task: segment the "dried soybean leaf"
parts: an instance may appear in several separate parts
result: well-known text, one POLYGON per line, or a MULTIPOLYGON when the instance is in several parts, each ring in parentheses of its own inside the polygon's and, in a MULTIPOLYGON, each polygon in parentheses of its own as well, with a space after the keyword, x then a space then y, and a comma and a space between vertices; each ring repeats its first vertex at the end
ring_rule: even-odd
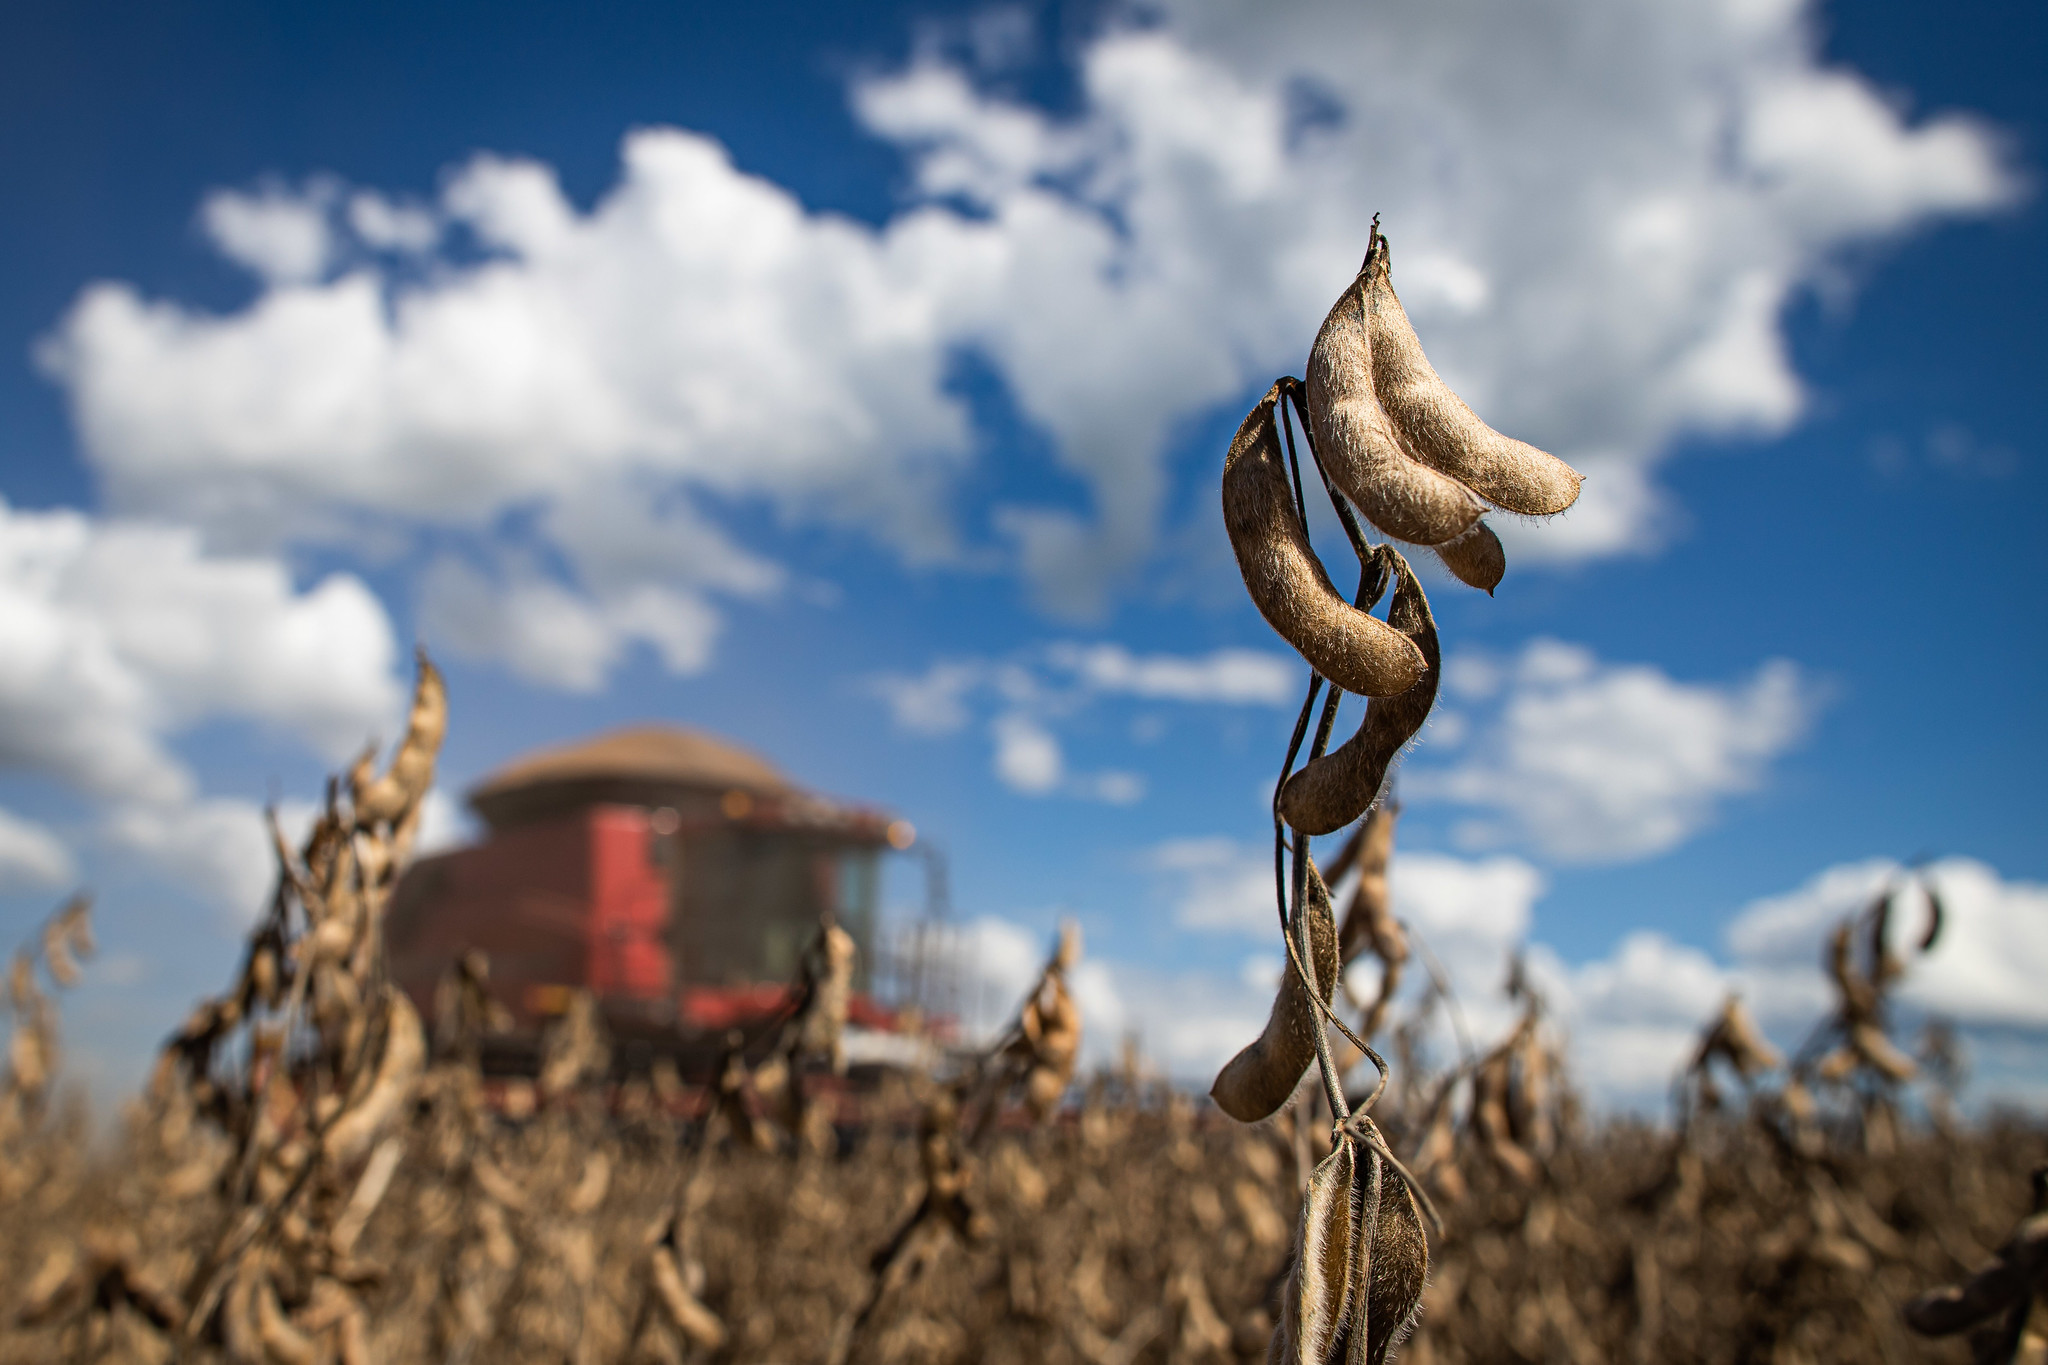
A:
POLYGON ((1247 591, 1265 619, 1319 674, 1345 690, 1370 697, 1405 692, 1422 674, 1424 661, 1414 645, 1384 623, 1351 605, 1337 592, 1311 546, 1294 502, 1275 417, 1280 388, 1276 383, 1244 419, 1226 457, 1222 482, 1224 520, 1247 591))
POLYGON ((1421 728, 1434 704, 1438 687, 1440 655, 1435 623, 1422 589, 1408 563, 1390 549, 1397 581, 1388 619, 1391 625, 1415 644, 1427 665, 1419 681, 1399 696, 1372 698, 1356 734, 1340 748, 1308 763, 1288 780, 1280 792, 1279 807, 1283 819, 1294 829, 1313 835, 1330 833, 1356 820, 1377 798, 1393 759, 1421 728))

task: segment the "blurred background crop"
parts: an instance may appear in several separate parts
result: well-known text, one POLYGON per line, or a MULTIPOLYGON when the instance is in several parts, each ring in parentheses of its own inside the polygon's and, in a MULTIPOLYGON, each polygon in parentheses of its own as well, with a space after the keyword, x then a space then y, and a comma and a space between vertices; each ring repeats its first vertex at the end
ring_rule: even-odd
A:
POLYGON ((1731 987, 1784 1045, 1827 1010, 1823 935, 1917 859, 1950 912, 1945 936, 1900 988, 1906 1010, 1955 1021, 1979 1101, 2048 1106, 2048 873, 2042 541, 2044 20, 2037 6, 1574 0, 1245 7, 1192 1, 1142 6, 43 5, 10 8, 0 32, 0 941, 24 939, 72 886, 96 889, 102 955, 65 1007, 70 1073, 111 1101, 193 999, 223 978, 275 875, 261 808, 302 826, 323 773, 401 728, 415 639, 446 668, 454 713, 423 837, 430 852, 483 838, 468 792, 532 751, 646 721, 694 727, 874 821, 872 910, 883 936, 943 910, 967 1023, 993 1026, 1031 982, 1061 916, 1084 926, 1089 1062, 1131 1037, 1172 1076, 1199 1080, 1259 1029, 1276 979, 1266 801, 1306 673, 1244 600, 1215 503, 1221 452, 1244 410, 1302 351, 1380 216, 1429 354, 1483 417, 1588 471, 1582 504, 1550 525, 1506 527, 1510 572, 1497 597, 1435 592, 1450 655, 1438 714, 1402 767, 1394 903, 1441 954, 1482 1033, 1509 1025, 1502 964, 1523 944, 1596 1102, 1652 1107, 1731 987))

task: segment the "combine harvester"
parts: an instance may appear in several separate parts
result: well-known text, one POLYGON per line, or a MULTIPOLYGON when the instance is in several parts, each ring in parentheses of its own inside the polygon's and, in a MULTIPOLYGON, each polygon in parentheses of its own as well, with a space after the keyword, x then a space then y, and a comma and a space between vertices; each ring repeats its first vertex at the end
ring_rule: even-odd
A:
POLYGON ((950 1030, 924 997, 925 963, 897 972, 887 1005, 877 995, 878 895, 882 857, 915 845, 912 826, 877 809, 834 801, 801 789, 760 756, 700 731, 645 725, 516 758, 472 789, 467 800, 488 831, 481 843, 418 860, 403 877, 386 924, 393 977, 429 1018, 438 983, 470 952, 486 955, 489 991, 511 1023, 486 1046, 483 1066, 501 1087, 537 1073, 541 1032, 588 991, 611 1040, 613 1079, 647 1074, 665 1060, 694 1093, 709 1083, 737 1037, 748 1051, 764 1042, 792 1004, 803 955, 828 913, 857 949, 844 1040, 849 1091, 869 1091, 888 1070, 932 1065, 950 1030))

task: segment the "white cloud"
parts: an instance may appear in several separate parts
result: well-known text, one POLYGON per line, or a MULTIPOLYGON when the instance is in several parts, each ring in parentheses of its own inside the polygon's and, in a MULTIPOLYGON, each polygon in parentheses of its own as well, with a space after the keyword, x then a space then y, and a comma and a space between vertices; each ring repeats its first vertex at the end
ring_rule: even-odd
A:
POLYGON ((1072 785, 1074 794, 1110 805, 1126 806, 1135 804, 1143 799, 1149 786, 1142 775, 1122 770, 1104 770, 1077 778, 1072 785))
POLYGON ((358 238, 370 248, 409 253, 423 253, 432 249, 440 239, 441 225, 432 210, 420 206, 397 203, 372 190, 351 194, 347 207, 348 224, 358 238))
POLYGON ((77 877, 76 862, 65 842, 46 827, 0 808, 0 894, 33 889, 38 890, 73 882, 77 877))
POLYGON ((1064 759, 1058 740, 1033 718, 1017 711, 996 717, 990 729, 995 743, 994 770, 998 778, 1011 789, 1027 795, 1047 795, 1059 788, 1065 775, 1064 759))
MULTIPOLYGON (((1538 944, 1530 964, 1571 1038, 1574 1065, 1606 1103, 1656 1107, 1711 1015, 1730 991, 1738 992, 1783 1047, 1794 1047, 1834 1006, 1834 992, 1822 969, 1826 938, 1844 918, 1863 913, 1903 872, 1895 861, 1874 859, 1828 867, 1791 892, 1758 899, 1733 914, 1724 932, 1725 961, 1646 929, 1628 933, 1608 956, 1570 967, 1538 944)), ((1916 1015, 1940 1014, 1962 1026, 1973 1051, 1996 1052, 1984 1042, 2007 1032, 2037 1038, 2048 1026, 2048 1008, 2037 985, 2048 968, 2048 885, 2005 880, 1983 863, 1957 857, 1932 864, 1923 871, 1938 889, 1946 913, 1942 935, 1924 956, 1911 945, 1925 929, 1925 903, 1917 893, 1905 894, 1890 924, 1891 941, 1908 969, 1897 990, 1909 1031, 1916 1015)), ((2038 1071, 2007 1066, 1984 1068, 1985 1092, 2020 1099, 2039 1086, 2038 1071)))
POLYGON ((222 255, 249 269, 267 284, 280 288, 317 282, 332 260, 334 246, 328 224, 327 203, 332 195, 318 185, 301 195, 272 186, 254 195, 219 189, 207 195, 200 209, 200 225, 222 255))
MULTIPOLYGON (((855 524, 915 563, 962 555, 943 494, 973 448, 964 406, 945 386, 950 355, 977 348, 1092 498, 1088 513, 1029 504, 994 509, 1011 554, 1051 607, 1085 613, 1149 557, 1160 531, 1171 432, 1297 365, 1318 318, 1357 263, 1370 214, 1384 210, 1410 307, 1442 371, 1491 421, 1595 467, 1584 508, 1518 538, 1516 555, 1570 559, 1652 546, 1664 512, 1650 468, 1684 433, 1781 430, 1803 404, 1778 319, 1795 292, 1833 272, 1843 247, 2008 202, 2017 186, 1986 130, 1954 114, 1913 121, 1853 72, 1820 66, 1807 7, 1700 0, 1657 6, 1480 0, 1394 10, 1314 3, 1274 15, 1188 0, 1142 31, 1112 23, 1078 51, 1078 111, 1068 119, 1004 100, 937 55, 855 86, 855 116, 908 154, 919 199, 876 228, 807 209, 785 188, 740 173, 710 138, 665 128, 627 136, 619 179, 587 212, 570 203, 545 165, 485 156, 456 171, 431 209, 331 187, 211 195, 201 216, 219 248, 272 282, 249 306, 217 317, 113 283, 87 288, 42 350, 69 395, 84 449, 118 507, 191 518, 246 545, 437 528, 559 557, 592 616, 633 588, 727 595, 727 565, 759 560, 731 545, 692 564, 653 560, 605 576, 606 543, 547 513, 513 534, 502 514, 633 491, 767 503, 788 519, 855 524), (486 247, 485 258, 436 253, 446 223, 486 247), (1291 113, 1305 88, 1332 116, 1304 123, 1291 113), (402 270, 378 252, 421 256, 402 270)), ((572 687, 617 662, 617 626, 581 658, 535 674, 572 687)), ((654 638, 670 667, 692 667, 708 631, 654 638)), ((505 611, 552 609, 510 581, 505 611)))
POLYGON ((1144 854, 1143 864, 1163 882, 1174 923, 1187 929, 1257 934, 1278 930, 1277 887, 1271 847, 1244 843, 1228 836, 1199 836, 1170 839, 1154 846, 1144 854))
POLYGON ((630 643, 641 640, 652 646, 670 672, 683 676, 705 670, 723 620, 700 594, 645 582, 593 600, 523 566, 510 566, 496 582, 472 566, 448 556, 430 565, 420 583, 422 625, 430 640, 467 657, 498 660, 529 681, 569 692, 597 692, 630 643))
POLYGON ((1221 649, 1206 656, 1136 655, 1115 642, 1090 645, 1056 644, 1047 653, 1052 665, 1071 671, 1082 685, 1096 692, 1195 703, 1288 705, 1303 690, 1307 669, 1278 653, 1246 649, 1221 649))
POLYGON ((936 661, 920 675, 884 674, 866 680, 867 689, 887 705, 898 728, 930 737, 955 733, 969 725, 981 703, 994 703, 989 729, 995 743, 993 772, 1010 789, 1033 795, 1061 794, 1121 806, 1142 801, 1149 784, 1142 774, 1118 769, 1074 773, 1053 725, 1106 698, 1121 697, 1192 704, 1269 705, 1289 703, 1300 682, 1300 668, 1277 653, 1227 648, 1204 655, 1135 654, 1120 644, 1065 641, 1021 651, 1008 659, 959 658, 936 661))
POLYGON ((164 746, 164 736, 213 717, 247 718, 299 737, 330 759, 342 758, 388 722, 400 703, 392 629, 379 603, 354 576, 334 574, 301 593, 276 559, 207 555, 192 530, 122 522, 96 523, 72 511, 17 511, 0 502, 0 749, 0 767, 39 773, 82 792, 127 799, 176 800, 189 790, 190 780, 164 746))
POLYGON ((887 704, 896 726, 912 733, 933 736, 957 732, 969 723, 970 712, 965 699, 987 678, 988 668, 978 660, 936 662, 922 675, 883 675, 870 680, 870 690, 887 704))
POLYGON ((1506 690, 1467 761, 1447 769, 1410 769, 1404 777, 1409 794, 1492 810, 1500 819, 1471 823, 1464 832, 1476 845, 1515 838, 1562 862, 1611 862, 1651 856, 1676 846, 1712 820, 1719 802, 1761 786, 1770 763, 1803 734, 1816 704, 1815 690, 1789 661, 1770 661, 1744 682, 1729 686, 1677 682, 1650 665, 1605 665, 1581 647, 1537 639, 1505 670, 1491 661, 1454 661, 1446 670, 1452 696, 1484 700, 1497 685, 1506 690))
POLYGON ((234 924, 246 923, 261 913, 275 884, 277 865, 262 810, 255 803, 235 798, 218 797, 163 804, 129 804, 116 807, 107 820, 106 838, 115 849, 147 860, 224 912, 234 924))
POLYGON ((251 722, 298 739, 332 762, 347 757, 373 736, 391 738, 402 695, 394 671, 396 644, 383 608, 356 577, 336 574, 301 592, 276 559, 209 555, 194 531, 127 522, 96 522, 74 511, 17 511, 0 502, 0 770, 42 778, 95 800, 107 814, 107 834, 117 846, 147 853, 211 895, 241 898, 255 881, 247 869, 270 858, 255 808, 239 801, 198 801, 195 779, 169 746, 173 737, 197 724, 218 719, 251 722))

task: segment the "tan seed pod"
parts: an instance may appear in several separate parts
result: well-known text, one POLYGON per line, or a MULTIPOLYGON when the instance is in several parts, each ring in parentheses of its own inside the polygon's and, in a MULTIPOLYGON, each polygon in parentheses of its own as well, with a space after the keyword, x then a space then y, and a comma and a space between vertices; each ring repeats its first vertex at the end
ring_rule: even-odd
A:
POLYGON ((1724 1004, 1723 1010, 1703 1042, 1694 1064, 1695 1069, 1702 1069, 1713 1055, 1723 1056, 1745 1080, 1753 1080, 1762 1073, 1782 1065, 1782 1057, 1763 1035, 1739 997, 1731 993, 1724 1004))
POLYGON ((42 937, 44 959, 54 980, 66 987, 74 986, 81 978, 79 958, 90 958, 95 950, 89 919, 90 897, 80 895, 72 898, 45 926, 42 937))
POLYGON ((262 1277, 257 1285, 254 1302, 258 1335, 270 1359, 281 1365, 317 1365, 321 1355, 313 1342, 293 1324, 282 1308, 274 1286, 268 1277, 262 1277))
POLYGON ((359 765, 350 778, 356 822, 360 827, 400 819, 419 802, 431 785, 435 763, 447 725, 448 705, 444 679, 422 649, 417 655, 418 675, 407 733, 386 774, 369 781, 367 765, 359 765))
POLYGON ((1226 457, 1222 485, 1224 519, 1246 588, 1264 618, 1320 675, 1347 691, 1371 697, 1405 692, 1421 675, 1425 664, 1413 644, 1379 620, 1353 606, 1338 593, 1312 549, 1294 502, 1275 417, 1280 387, 1276 384, 1243 421, 1226 457))
POLYGON ((1307 1184, 1296 1234, 1296 1255, 1283 1294, 1281 1319, 1276 1332, 1273 1356, 1287 1365, 1320 1365, 1328 1359, 1351 1313, 1357 1268, 1356 1209, 1357 1156, 1350 1141, 1344 1139, 1314 1170, 1307 1184))
POLYGON ((1388 876, 1399 806, 1390 802, 1374 806, 1344 852, 1350 856, 1341 860, 1356 865, 1360 877, 1340 929, 1339 943, 1341 960, 1348 963, 1369 947, 1384 957, 1407 957, 1406 937, 1392 913, 1388 876))
POLYGON ((1425 595, 1406 560, 1389 548, 1397 580, 1388 620, 1391 625, 1415 644, 1427 667, 1419 681, 1397 696, 1372 698, 1356 734, 1340 748, 1308 763, 1285 783, 1278 798, 1281 815, 1292 828, 1313 835, 1332 833, 1355 820, 1376 801, 1392 761, 1425 722, 1437 696, 1440 656, 1436 628, 1425 595))
POLYGON ((1393 914, 1388 876, 1398 806, 1385 802, 1374 807, 1340 856, 1339 862, 1355 862, 1360 875, 1339 930, 1340 959, 1347 964, 1369 948, 1380 960, 1383 969, 1376 996, 1368 1002, 1353 994, 1347 980, 1347 994, 1362 1012, 1361 1033, 1368 1039, 1379 1031, 1400 985, 1409 950, 1406 932, 1393 914))
POLYGON ((230 1283, 221 1304, 220 1327, 227 1357, 238 1365, 270 1365, 262 1337, 257 1304, 259 1294, 258 1273, 254 1266, 245 1261, 230 1283))
POLYGON ((1373 255, 1329 311, 1312 348, 1306 379, 1308 407, 1319 460, 1333 482, 1377 528, 1396 539, 1424 545, 1440 544, 1464 533, 1483 513, 1484 507, 1466 486, 1410 456, 1375 391, 1375 362, 1365 292, 1373 255))
POLYGON ((1481 519, 1459 537, 1430 548, 1454 576, 1467 585, 1492 594, 1504 576, 1506 567, 1504 550, 1496 535, 1481 519))
POLYGON ((46 1031, 35 1021, 24 1020, 17 1022, 9 1042, 9 1081, 16 1092, 27 1097, 39 1097, 51 1079, 54 1049, 46 1031))
POLYGON ((1390 251, 1383 235, 1371 247, 1361 276, 1373 385, 1389 419, 1416 458, 1504 509, 1529 516, 1553 515, 1570 507, 1578 495, 1582 477, 1559 459, 1523 442, 1502 435, 1483 423, 1434 371, 1391 284, 1390 251))
POLYGON ((1893 1044, 1879 1027, 1869 1024, 1855 1026, 1851 1033, 1851 1043, 1856 1053, 1869 1065, 1893 1082, 1902 1082, 1913 1078, 1918 1072, 1917 1063, 1893 1044))
POLYGON ((387 1032, 382 1056, 373 1083, 358 1102, 340 1115, 326 1132, 322 1144, 330 1161, 337 1165, 348 1165, 365 1154, 378 1136, 403 1113, 416 1088, 424 1065, 426 1048, 424 1031, 414 1007, 396 987, 386 986, 383 998, 387 1008, 387 1032))
POLYGON ((1354 1331, 1353 1359, 1368 1365, 1381 1365, 1412 1328, 1421 1304, 1429 1266, 1428 1246, 1419 1204, 1409 1184, 1390 1173, 1376 1152, 1369 1152, 1378 1186, 1377 1217, 1369 1222, 1371 1233, 1366 1245, 1367 1261, 1364 1290, 1358 1297, 1366 1319, 1362 1331, 1354 1331))
POLYGON ((612 1162, 603 1152, 593 1152, 588 1157, 578 1183, 568 1197, 568 1209, 575 1214, 587 1214, 596 1210, 603 1202, 611 1184, 612 1162))
MULTIPOLYGON (((2042 1282, 2048 1275, 2048 1211, 2039 1210, 2020 1222, 2010 1237, 1998 1248, 1995 1259, 1964 1282, 1924 1293, 1905 1306, 1904 1316, 1908 1326, 1921 1335, 1940 1336, 1963 1332, 2002 1314, 2017 1313, 2020 1325, 2027 1321, 2026 1299, 2040 1295, 2042 1282)), ((1995 1357, 1981 1353, 1976 1358, 2014 1360, 2031 1358, 2021 1354, 1995 1357)), ((2018 1345, 2018 1332, 2013 1332, 2013 1344, 2018 1345)))
MULTIPOLYGON (((1209 1092, 1221 1109, 1239 1122, 1258 1122, 1278 1111, 1292 1094, 1315 1055, 1315 1036, 1324 1026, 1291 957, 1262 1036, 1237 1054, 1221 1071, 1209 1092)), ((1311 943, 1311 965, 1323 1001, 1330 1000, 1338 973, 1336 932, 1327 889, 1312 862, 1308 866, 1308 895, 1304 898, 1311 943)))
POLYGON ((75 1246, 60 1244, 48 1250, 40 1267, 20 1290, 14 1308, 15 1322, 33 1326, 68 1305, 72 1297, 81 1289, 88 1278, 75 1246))
POLYGON ((650 1279, 657 1296, 677 1329, 689 1342, 707 1351, 715 1351, 725 1344, 727 1333, 723 1322, 691 1293, 670 1249, 664 1246, 657 1246, 650 1255, 650 1279))
POLYGON ((1033 1068, 1027 1076, 1025 1086, 1025 1097, 1028 1108, 1035 1118, 1042 1120, 1056 1110, 1068 1084, 1068 1078, 1052 1068, 1042 1066, 1033 1068))
POLYGON ((328 1244, 335 1257, 345 1259, 351 1254, 359 1237, 384 1197, 403 1156, 405 1144, 402 1136, 392 1135, 378 1144, 342 1211, 329 1228, 328 1244))

